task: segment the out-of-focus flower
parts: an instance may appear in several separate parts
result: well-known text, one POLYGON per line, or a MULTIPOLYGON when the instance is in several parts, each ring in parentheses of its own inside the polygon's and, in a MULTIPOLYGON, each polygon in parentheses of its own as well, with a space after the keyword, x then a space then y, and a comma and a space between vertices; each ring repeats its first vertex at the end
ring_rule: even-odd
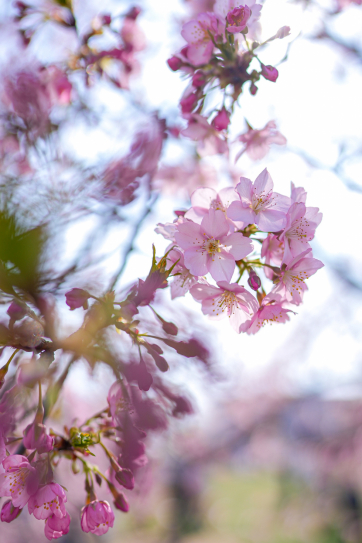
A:
POLYGON ((193 65, 198 66, 208 63, 211 58, 214 46, 211 36, 215 39, 221 34, 220 27, 220 22, 214 13, 202 13, 194 20, 192 20, 184 24, 182 29, 181 34, 189 45, 187 49, 187 57, 193 65))
POLYGON ((72 311, 78 308, 83 307, 84 310, 88 309, 88 299, 90 298, 90 294, 85 290, 78 288, 73 288, 65 294, 66 299, 66 303, 72 311))
POLYGON ((234 162, 236 162, 245 151, 252 160, 258 160, 264 157, 269 151, 271 144, 284 145, 288 142, 286 139, 280 132, 276 130, 276 123, 273 121, 269 121, 263 129, 257 130, 251 128, 250 125, 247 132, 238 136, 236 141, 244 142, 245 146, 237 155, 234 162))
POLYGON ((39 454, 50 452, 53 448, 53 444, 54 438, 46 434, 46 428, 44 424, 42 424, 43 420, 44 412, 43 408, 38 409, 34 421, 29 425, 25 429, 23 433, 24 434, 23 443, 25 448, 31 450, 36 449, 39 454))
POLYGON ((232 327, 238 334, 244 331, 249 327, 251 318, 258 309, 258 304, 256 299, 243 287, 234 282, 230 284, 225 281, 218 281, 217 287, 207 284, 198 284, 192 287, 190 291, 195 300, 202 303, 202 312, 211 318, 218 319, 228 316, 232 327))
POLYGON ((262 69, 261 74, 264 78, 272 82, 276 82, 277 79, 279 74, 277 69, 274 67, 270 65, 265 66, 264 64, 261 64, 262 69))
POLYGON ((230 122, 230 118, 228 113, 225 108, 224 106, 218 113, 212 122, 212 126, 213 126, 219 131, 226 130, 230 122))
POLYGON ((226 141, 222 137, 221 133, 210 125, 207 119, 201 115, 193 113, 186 116, 188 121, 188 126, 180 132, 185 136, 195 141, 201 141, 198 147, 199 155, 204 156, 215 154, 222 154, 228 152, 228 146, 226 141))
POLYGON ((236 7, 227 13, 226 17, 227 23, 228 21, 227 31, 233 34, 242 32, 246 27, 249 19, 251 15, 251 10, 247 5, 236 7))
POLYGON ((27 313, 26 309, 15 302, 12 302, 8 308, 7 313, 12 321, 14 321, 21 320, 27 313))
POLYGON ((228 13, 238 8, 242 7, 250 9, 251 14, 247 22, 248 33, 248 37, 254 39, 258 36, 260 29, 259 21, 262 5, 256 3, 256 0, 215 0, 214 8, 214 12, 223 20, 227 17, 228 13))
MULTIPOLYGON (((265 262, 268 266, 272 263, 276 266, 281 266, 283 258, 284 252, 284 242, 280 240, 277 236, 273 234, 269 234, 264 240, 262 244, 261 255, 262 258, 265 258, 265 262)), ((264 270, 265 276, 272 280, 274 274, 273 270, 268 267, 265 267, 264 270)))
POLYGON ((81 514, 81 527, 83 531, 87 533, 90 532, 96 535, 102 535, 108 532, 109 528, 113 527, 114 521, 114 514, 108 502, 104 501, 94 500, 83 508, 81 514))

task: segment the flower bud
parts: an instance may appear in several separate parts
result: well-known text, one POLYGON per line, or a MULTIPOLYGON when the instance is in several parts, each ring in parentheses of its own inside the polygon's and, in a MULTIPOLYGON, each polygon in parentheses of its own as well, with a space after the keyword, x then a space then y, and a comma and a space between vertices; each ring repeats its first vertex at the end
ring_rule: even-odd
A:
POLYGON ((180 104, 182 111, 183 114, 192 112, 194 108, 197 103, 198 99, 195 93, 193 93, 183 98, 180 102, 180 104))
POLYGON ((182 62, 178 57, 174 56, 167 60, 167 62, 169 66, 172 71, 178 71, 181 67, 182 66, 182 62))
POLYGON ((118 472, 116 473, 115 478, 119 484, 120 484, 126 488, 126 489, 131 490, 134 488, 134 477, 132 471, 128 469, 124 469, 120 468, 118 472))
POLYGON ((248 283, 251 288, 255 291, 256 291, 260 288, 261 284, 261 281, 259 277, 254 270, 251 270, 249 273, 248 283))
POLYGON ((250 88, 250 94, 254 96, 257 92, 258 91, 258 87, 253 83, 251 83, 250 88))
POLYGON ((114 502, 113 502, 116 508, 124 512, 128 512, 129 510, 129 505, 127 500, 123 494, 119 493, 115 498, 114 502))
POLYGON ((1 511, 0 518, 1 522, 4 522, 9 523, 16 519, 20 514, 22 510, 22 509, 18 507, 14 507, 14 506, 11 500, 9 500, 4 503, 2 508, 1 511))
POLYGON ((264 78, 270 81, 274 82, 277 80, 279 73, 278 75, 278 70, 274 67, 270 65, 265 66, 264 64, 261 64, 262 69, 261 74, 264 78))
POLYGON ((212 124, 216 130, 220 131, 226 129, 228 126, 230 122, 229 115, 224 106, 221 111, 220 110, 214 119, 213 118, 212 124))
POLYGON ((197 88, 204 86, 206 79, 205 74, 201 71, 199 70, 195 72, 192 79, 192 85, 197 88))
POLYGON ((72 310, 82 307, 86 310, 88 307, 88 301, 90 294, 86 291, 82 289, 78 288, 73 288, 65 294, 66 299, 66 303, 70 308, 72 310))
POLYGON ((12 302, 8 308, 7 313, 12 321, 14 321, 21 320, 27 313, 26 309, 15 302, 12 302))

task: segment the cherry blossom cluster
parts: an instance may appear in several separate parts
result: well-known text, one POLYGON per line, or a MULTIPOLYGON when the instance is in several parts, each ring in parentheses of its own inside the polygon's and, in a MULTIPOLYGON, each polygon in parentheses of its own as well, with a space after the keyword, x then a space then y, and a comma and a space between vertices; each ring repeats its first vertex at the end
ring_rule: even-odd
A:
POLYGON ((169 417, 179 417, 193 412, 190 400, 162 380, 162 374, 169 370, 169 362, 165 359, 164 349, 169 349, 186 358, 196 357, 208 364, 208 351, 197 338, 175 339, 180 332, 175 324, 164 319, 152 305, 157 291, 166 287, 172 268, 168 269, 166 256, 158 261, 154 254, 149 275, 132 286, 123 301, 116 301, 114 291, 98 298, 82 288, 74 288, 67 292, 65 297, 69 310, 86 310, 83 325, 64 341, 55 336, 53 308, 44 298, 31 304, 19 295, 9 306, 7 312, 9 323, 0 325, 1 342, 14 350, 6 364, 0 368, 0 483, 0 497, 10 498, 3 503, 0 517, 2 522, 13 522, 25 508, 37 519, 45 521, 44 533, 49 540, 58 538, 68 532, 71 520, 65 506, 67 499, 66 489, 54 479, 54 471, 60 459, 68 460, 74 476, 82 471, 85 487, 85 504, 81 512, 80 524, 83 531, 101 535, 114 525, 114 513, 108 501, 98 499, 95 488, 104 481, 116 509, 127 513, 130 507, 122 489, 132 490, 135 485, 135 472, 147 463, 145 441, 148 431, 165 430, 169 417), (45 420, 56 402, 71 365, 82 356, 92 368, 99 361, 111 367, 116 379, 108 393, 107 406, 78 426, 64 426, 63 433, 46 427, 45 420), (127 354, 120 359, 114 355, 114 347, 105 343, 103 335, 106 327, 120 332, 130 340, 127 354), (33 419, 24 429, 24 421, 34 409, 21 401, 23 388, 36 390, 38 385, 38 402, 33 419), (56 351, 73 353, 72 359, 62 374, 54 378, 57 368, 53 363, 56 351), (145 312, 151 312, 157 324, 149 331, 134 317, 145 312), (109 467, 105 473, 90 460, 101 452, 105 455, 109 467), (23 360, 22 353, 33 351, 32 360, 23 360), (156 336, 157 326, 163 330, 156 336))
POLYGON ((192 207, 185 214, 180 214, 173 223, 159 224, 156 231, 171 241, 167 257, 173 268, 173 281, 171 285, 171 298, 185 295, 189 291, 194 299, 202 304, 202 312, 212 319, 219 319, 227 316, 233 329, 238 333, 254 334, 267 323, 288 321, 292 307, 301 303, 307 287, 306 280, 324 265, 313 257, 310 243, 322 218, 318 208, 306 206, 306 192, 301 188, 295 188, 293 184, 290 198, 273 191, 274 184, 269 173, 265 168, 253 182, 243 176, 237 186, 223 189, 218 193, 212 188, 198 188, 191 196, 192 207), (270 292, 266 293, 256 269, 263 269, 266 280, 273 283, 270 292), (240 285, 244 272, 248 274, 247 287, 240 285), (261 246, 260 255, 255 251, 255 242, 261 246), (210 284, 206 278, 208 274, 215 284, 210 284))
MULTIPOLYGON (((276 39, 281 39, 289 35, 290 27, 281 27, 278 32, 263 43, 257 42, 260 31, 259 19, 262 5, 253 0, 242 2, 234 0, 216 0, 212 12, 199 13, 196 18, 184 24, 181 33, 187 44, 181 51, 168 60, 169 67, 174 71, 181 70, 191 80, 181 99, 180 105, 183 116, 189 124, 181 133, 185 136, 199 142, 199 152, 203 154, 228 153, 227 132, 234 106, 242 92, 245 83, 250 83, 249 90, 253 96, 258 90, 256 84, 262 77, 272 82, 278 79, 278 69, 272 66, 263 64, 256 52, 257 49, 276 39), (205 103, 208 92, 216 87, 223 93, 222 107, 205 114, 205 103), (260 71, 250 67, 254 58, 260 64, 260 71)), ((266 154, 265 143, 285 144, 286 140, 280 133, 275 131, 275 124, 268 123, 264 129, 259 131, 254 130, 248 125, 249 131, 238 139, 246 144, 244 150, 260 147, 259 151, 250 154, 255 158, 261 158, 266 154)))

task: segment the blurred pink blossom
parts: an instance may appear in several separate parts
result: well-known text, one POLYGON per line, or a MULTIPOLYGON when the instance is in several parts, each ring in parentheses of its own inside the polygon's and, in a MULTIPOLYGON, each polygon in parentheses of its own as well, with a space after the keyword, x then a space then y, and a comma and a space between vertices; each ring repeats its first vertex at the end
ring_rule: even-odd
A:
POLYGON ((251 128, 250 125, 247 132, 238 136, 236 141, 244 142, 245 146, 237 155, 234 162, 236 162, 245 151, 252 160, 258 160, 263 158, 269 152, 271 144, 284 145, 288 142, 286 139, 280 132, 276 130, 276 123, 273 121, 269 121, 263 129, 257 130, 251 128))

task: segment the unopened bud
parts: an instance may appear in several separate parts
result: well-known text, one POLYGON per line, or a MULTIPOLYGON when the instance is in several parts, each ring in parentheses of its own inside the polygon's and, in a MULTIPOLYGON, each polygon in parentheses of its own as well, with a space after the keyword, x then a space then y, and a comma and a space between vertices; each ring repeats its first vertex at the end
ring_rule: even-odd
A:
POLYGON ((257 291, 261 286, 261 281, 259 277, 254 270, 251 270, 249 273, 248 283, 251 288, 255 291, 257 291))

